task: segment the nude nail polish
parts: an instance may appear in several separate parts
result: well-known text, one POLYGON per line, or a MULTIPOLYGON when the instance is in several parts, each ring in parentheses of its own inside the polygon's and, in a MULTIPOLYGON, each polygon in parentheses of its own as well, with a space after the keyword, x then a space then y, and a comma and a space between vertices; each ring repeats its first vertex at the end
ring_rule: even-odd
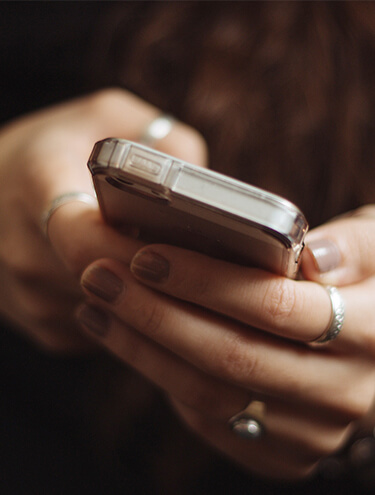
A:
POLYGON ((88 305, 82 305, 78 310, 76 315, 77 319, 81 325, 95 335, 99 337, 103 337, 108 333, 109 325, 109 318, 107 314, 100 310, 92 306, 88 305))
POLYGON ((103 267, 94 265, 94 266, 88 268, 84 273, 81 280, 81 284, 85 289, 107 302, 113 302, 124 289, 123 281, 112 272, 103 267))
POLYGON ((341 256, 336 244, 329 240, 325 239, 318 239, 320 240, 315 240, 308 243, 307 246, 313 256, 316 267, 320 273, 325 273, 330 271, 336 268, 340 265, 341 261, 341 256))
POLYGON ((135 257, 134 257, 130 267, 132 272, 138 277, 145 280, 152 282, 163 282, 168 278, 169 274, 169 262, 163 257, 158 254, 151 251, 139 252, 135 257))

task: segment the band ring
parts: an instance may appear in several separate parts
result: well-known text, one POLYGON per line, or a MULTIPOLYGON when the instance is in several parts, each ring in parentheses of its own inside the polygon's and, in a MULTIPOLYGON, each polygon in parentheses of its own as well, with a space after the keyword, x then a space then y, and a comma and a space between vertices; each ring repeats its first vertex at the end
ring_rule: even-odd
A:
POLYGON ((229 421, 229 425, 233 433, 245 439, 253 440, 261 438, 263 435, 265 430, 263 420, 265 415, 266 407, 265 402, 253 400, 244 410, 232 417, 229 421))
POLYGON ((329 342, 337 338, 341 331, 344 323, 345 315, 345 304, 338 289, 333 286, 326 286, 325 288, 330 298, 331 308, 331 319, 326 330, 315 340, 310 343, 315 344, 324 344, 329 342))
POLYGON ((156 142, 168 136, 174 126, 175 120, 172 116, 165 114, 161 114, 149 123, 139 138, 139 142, 144 145, 152 147, 156 142))
POLYGON ((51 218, 55 211, 60 207, 65 204, 76 201, 85 203, 91 206, 97 206, 97 199, 93 196, 89 194, 82 192, 70 192, 61 195, 55 198, 46 209, 42 215, 41 223, 42 229, 46 237, 48 237, 48 225, 51 218))

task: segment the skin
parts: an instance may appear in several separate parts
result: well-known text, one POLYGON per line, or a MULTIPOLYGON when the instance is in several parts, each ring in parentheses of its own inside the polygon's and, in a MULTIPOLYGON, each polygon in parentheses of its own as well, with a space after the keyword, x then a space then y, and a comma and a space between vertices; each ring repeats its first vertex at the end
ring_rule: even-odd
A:
MULTIPOLYGON (((345 442, 357 422, 365 417, 371 407, 374 383, 374 338, 371 331, 371 303, 374 281, 372 277, 360 276, 361 281, 341 288, 348 314, 340 339, 322 347, 312 347, 306 343, 318 337, 329 321, 329 301, 326 291, 318 283, 287 280, 255 269, 241 267, 169 246, 155 245, 141 249, 129 267, 109 259, 99 260, 84 272, 82 282, 89 299, 90 308, 100 309, 102 327, 95 338, 111 352, 138 370, 167 392, 180 415, 193 430, 240 463, 259 474, 286 479, 308 476, 322 457, 331 454, 345 442), (227 425, 228 419, 246 406, 252 399, 265 401, 267 408, 264 420, 267 430, 266 435, 258 441, 250 442, 233 436, 227 425), (150 252, 169 261, 169 275, 159 283, 141 279, 134 269, 141 255, 150 252), (112 301, 104 301, 88 281, 98 281, 98 270, 108 270, 121 280, 122 288, 112 301)), ((373 223, 373 219, 358 218, 341 221, 329 227, 331 236, 342 236, 344 231, 373 223)), ((83 317, 86 328, 91 324, 83 317)))
MULTIPOLYGON (((34 113, 10 123, 0 131, 0 188, 0 276, 2 281, 0 289, 0 312, 22 332, 42 348, 52 352, 79 352, 92 350, 94 344, 80 330, 74 316, 74 309, 82 298, 79 277, 84 268, 95 259, 108 255, 127 264, 142 244, 133 238, 122 236, 104 224, 98 209, 79 202, 64 205, 53 214, 48 224, 48 239, 44 233, 41 218, 55 197, 71 191, 83 191, 93 195, 92 181, 86 165, 90 153, 95 142, 106 137, 115 136, 136 140, 150 121, 158 115, 159 110, 125 91, 114 89, 108 89, 34 113)), ((198 133, 180 123, 174 128, 173 139, 165 139, 163 151, 182 155, 202 165, 205 161, 205 145, 198 133)))
MULTIPOLYGON (((171 403, 186 424, 197 434, 237 462, 253 472, 273 478, 294 479, 309 476, 319 460, 342 446, 358 423, 368 418, 373 399, 375 372, 374 302, 375 264, 371 255, 375 232, 374 207, 370 206, 356 214, 337 219, 311 233, 310 239, 329 239, 338 246, 342 263, 329 273, 320 274, 308 249, 303 260, 304 281, 292 281, 262 271, 212 259, 200 254, 164 245, 143 246, 139 240, 119 234, 104 224, 97 209, 78 202, 66 204, 55 211, 48 224, 48 239, 43 233, 40 218, 54 197, 73 190, 91 192, 91 181, 85 165, 94 142, 108 136, 136 139, 159 111, 124 91, 108 90, 28 116, 9 125, 1 131, 0 184, 6 184, 0 196, 0 273, 2 280, 0 311, 42 348, 56 352, 91 352, 97 348, 104 349, 146 376, 169 396, 171 403), (267 409, 264 418, 266 433, 261 439, 252 442, 236 437, 228 427, 228 420, 254 399, 264 401, 267 409), (346 319, 339 339, 325 346, 317 347, 307 343, 322 334, 330 319, 330 303, 324 284, 338 285, 346 304, 346 319), (156 258, 163 270, 161 278, 143 278, 138 268, 145 257, 149 261, 156 258), (108 285, 117 289, 108 294, 108 285)), ((158 149, 202 165, 206 164, 206 148, 201 136, 179 122, 168 137, 158 143, 158 149)))

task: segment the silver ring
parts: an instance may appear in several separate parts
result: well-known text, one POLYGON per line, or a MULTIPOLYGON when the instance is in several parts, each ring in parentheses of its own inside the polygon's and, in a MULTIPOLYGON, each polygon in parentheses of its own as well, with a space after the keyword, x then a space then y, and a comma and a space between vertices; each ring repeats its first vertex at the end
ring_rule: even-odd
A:
POLYGON ((336 287, 330 286, 326 286, 325 288, 330 298, 331 307, 332 309, 331 314, 331 318, 327 328, 322 335, 315 340, 310 343, 314 344, 324 344, 333 340, 337 338, 340 333, 344 323, 345 315, 345 305, 340 293, 336 287))
POLYGON ((139 142, 144 145, 152 147, 156 142, 168 136, 172 129, 175 122, 174 118, 170 116, 165 114, 161 114, 156 118, 149 123, 144 131, 139 138, 139 142))
POLYGON ((97 206, 97 199, 93 196, 89 194, 82 192, 70 192, 61 195, 55 198, 46 209, 42 215, 41 223, 44 234, 48 237, 48 224, 51 217, 56 210, 63 205, 72 202, 82 202, 88 204, 92 206, 97 206))
POLYGON ((266 407, 264 402, 254 400, 244 410, 232 417, 229 421, 229 425, 233 433, 243 438, 252 440, 259 439, 264 433, 265 429, 263 423, 266 407))

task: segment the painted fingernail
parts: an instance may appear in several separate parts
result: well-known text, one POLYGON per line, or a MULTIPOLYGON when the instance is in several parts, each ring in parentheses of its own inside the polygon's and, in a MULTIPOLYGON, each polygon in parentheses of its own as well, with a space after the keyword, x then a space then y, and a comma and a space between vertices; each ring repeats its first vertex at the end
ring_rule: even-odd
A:
POLYGON ((163 257, 158 254, 151 251, 143 251, 135 255, 130 266, 132 273, 138 277, 152 282, 163 282, 168 278, 169 274, 169 262, 163 257))
POLYGON ((84 288, 107 302, 113 302, 124 289, 124 282, 112 272, 103 267, 94 265, 88 268, 84 273, 81 280, 81 283, 84 288))
POLYGON ((103 337, 108 333, 109 327, 109 316, 102 311, 92 306, 86 305, 82 305, 77 311, 76 316, 79 323, 96 336, 103 337))
POLYGON ((323 239, 319 240, 315 240, 308 243, 307 246, 311 253, 314 259, 315 264, 320 273, 325 273, 330 271, 336 268, 340 265, 341 261, 341 256, 336 244, 329 240, 323 239))

